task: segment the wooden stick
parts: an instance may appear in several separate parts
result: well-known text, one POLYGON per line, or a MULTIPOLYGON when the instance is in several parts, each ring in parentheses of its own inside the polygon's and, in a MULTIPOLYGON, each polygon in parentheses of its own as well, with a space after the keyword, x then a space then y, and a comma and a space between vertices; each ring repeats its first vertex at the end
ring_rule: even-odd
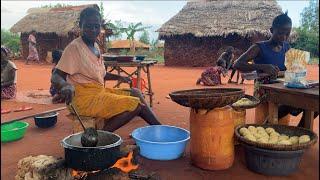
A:
POLYGON ((51 110, 39 113, 26 116, 13 120, 7 122, 1 123, 1 125, 10 123, 14 122, 19 121, 33 117, 38 116, 44 115, 50 113, 60 111, 66 109, 66 107, 61 107, 59 108, 58 108, 51 110))

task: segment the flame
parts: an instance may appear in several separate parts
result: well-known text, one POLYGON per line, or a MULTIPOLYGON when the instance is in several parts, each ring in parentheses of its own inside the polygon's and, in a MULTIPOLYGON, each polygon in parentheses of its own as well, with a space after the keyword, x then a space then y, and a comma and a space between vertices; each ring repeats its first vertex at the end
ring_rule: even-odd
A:
POLYGON ((99 172, 99 170, 95 171, 86 172, 84 171, 80 171, 72 170, 71 172, 71 176, 75 178, 76 179, 83 179, 81 178, 88 176, 86 175, 91 174, 99 172))
POLYGON ((127 173, 138 168, 138 165, 133 164, 132 161, 133 156, 133 152, 130 152, 127 157, 122 158, 117 161, 111 168, 115 168, 114 167, 119 169, 124 172, 127 173))
POLYGON ((72 170, 71 172, 71 176, 75 178, 80 179, 85 176, 87 175, 87 173, 82 171, 80 171, 72 170))

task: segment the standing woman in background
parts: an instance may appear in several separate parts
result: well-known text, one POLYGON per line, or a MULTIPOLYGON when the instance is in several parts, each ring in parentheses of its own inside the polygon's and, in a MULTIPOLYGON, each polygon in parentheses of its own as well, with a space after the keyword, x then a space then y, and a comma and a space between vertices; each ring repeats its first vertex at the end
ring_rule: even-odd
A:
POLYGON ((34 30, 32 30, 28 38, 29 46, 29 54, 27 58, 26 64, 28 64, 29 60, 36 61, 39 63, 40 63, 40 62, 37 49, 36 48, 36 37, 35 39, 36 31, 34 30))

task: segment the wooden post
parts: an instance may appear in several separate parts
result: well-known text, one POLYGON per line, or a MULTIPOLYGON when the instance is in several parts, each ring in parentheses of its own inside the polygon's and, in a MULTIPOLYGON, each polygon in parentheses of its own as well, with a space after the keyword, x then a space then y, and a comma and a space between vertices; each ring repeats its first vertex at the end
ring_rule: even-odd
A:
POLYGON ((305 110, 305 118, 304 127, 308 129, 313 130, 314 114, 314 112, 310 110, 305 110))
POLYGON ((140 91, 141 89, 141 67, 142 66, 138 65, 137 70, 137 87, 140 91))
POLYGON ((269 101, 268 103, 269 107, 269 120, 268 118, 269 123, 274 124, 278 124, 278 105, 274 103, 269 101))
POLYGON ((150 107, 154 106, 153 105, 153 94, 151 82, 151 78, 150 69, 149 70, 150 65, 148 65, 146 66, 147 70, 147 74, 148 86, 148 93, 150 100, 149 104, 150 102, 150 107))
MULTIPOLYGON (((120 67, 115 68, 117 69, 117 73, 120 77, 120 67)), ((118 80, 117 82, 117 86, 115 87, 119 88, 120 86, 120 81, 118 80)))

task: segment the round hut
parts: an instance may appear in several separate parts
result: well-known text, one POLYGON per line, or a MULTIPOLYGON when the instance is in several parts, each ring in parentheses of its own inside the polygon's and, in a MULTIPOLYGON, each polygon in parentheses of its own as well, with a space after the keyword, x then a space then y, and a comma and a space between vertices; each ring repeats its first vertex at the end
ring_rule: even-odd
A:
MULTIPOLYGON (((63 49, 73 40, 78 37, 80 33, 80 29, 78 25, 80 13, 84 8, 90 7, 94 7, 99 10, 98 5, 94 4, 90 4, 88 5, 74 6, 70 6, 58 8, 32 8, 27 11, 28 14, 14 25, 11 27, 10 31, 16 33, 21 33, 20 39, 22 48, 21 53, 24 59, 26 59, 28 55, 29 51, 28 44, 28 38, 29 34, 32 30, 36 31, 37 48, 39 55, 39 59, 42 61, 46 60, 48 53, 53 51, 55 49, 63 49)), ((104 53, 106 48, 106 44, 105 41, 106 37, 112 34, 112 31, 109 29, 101 29, 101 33, 98 38, 97 42, 99 45, 101 52, 104 53)))
POLYGON ((224 1, 214 0, 212 1, 188 2, 179 13, 174 16, 157 30, 159 33, 159 39, 165 40, 164 53, 165 65, 170 66, 210 66, 214 65, 221 52, 228 46, 232 46, 236 49, 235 58, 239 57, 246 50, 255 42, 268 39, 271 35, 269 30, 271 26, 273 18, 282 13, 281 8, 275 0, 261 1, 224 1))

